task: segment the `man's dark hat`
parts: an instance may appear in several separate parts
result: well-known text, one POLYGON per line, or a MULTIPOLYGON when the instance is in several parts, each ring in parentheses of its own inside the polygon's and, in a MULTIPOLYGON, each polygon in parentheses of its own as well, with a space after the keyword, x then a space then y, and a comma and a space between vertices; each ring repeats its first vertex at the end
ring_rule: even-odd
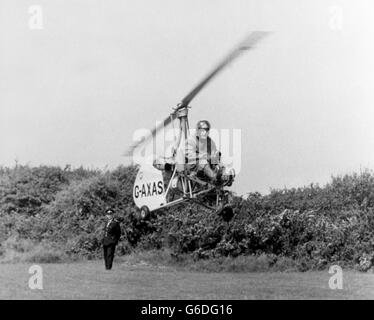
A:
POLYGON ((105 212, 106 213, 114 213, 114 210, 111 208, 107 208, 105 212))

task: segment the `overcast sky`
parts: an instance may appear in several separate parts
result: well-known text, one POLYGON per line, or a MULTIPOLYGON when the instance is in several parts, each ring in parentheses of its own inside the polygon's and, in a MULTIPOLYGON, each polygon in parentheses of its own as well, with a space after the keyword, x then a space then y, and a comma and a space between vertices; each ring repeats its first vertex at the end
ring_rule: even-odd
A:
POLYGON ((237 60, 202 91, 191 104, 190 121, 193 126, 198 119, 209 119, 216 129, 242 130, 241 170, 232 189, 240 194, 252 191, 268 192, 270 188, 295 187, 316 183, 324 184, 334 175, 374 168, 374 3, 370 1, 302 1, 298 0, 236 1, 167 0, 163 1, 83 0, 14 1, 0 0, 0 165, 14 166, 15 160, 22 164, 66 165, 105 168, 125 163, 123 153, 131 142, 135 129, 152 127, 156 120, 162 120, 189 91, 249 30, 264 30, 274 32, 257 46, 256 50, 247 53, 237 60), (29 29, 31 5, 41 5, 43 16, 43 29, 29 29))

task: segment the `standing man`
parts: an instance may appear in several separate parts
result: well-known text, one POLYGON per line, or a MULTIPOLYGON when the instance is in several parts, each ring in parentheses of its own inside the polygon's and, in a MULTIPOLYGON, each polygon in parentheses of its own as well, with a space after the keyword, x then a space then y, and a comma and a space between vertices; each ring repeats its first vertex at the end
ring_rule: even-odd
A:
POLYGON ((105 264, 106 270, 110 270, 112 268, 112 264, 114 256, 115 250, 116 245, 117 245, 121 235, 121 230, 119 222, 113 217, 114 210, 110 209, 107 209, 105 214, 106 218, 106 221, 104 229, 103 245, 104 255, 105 264))

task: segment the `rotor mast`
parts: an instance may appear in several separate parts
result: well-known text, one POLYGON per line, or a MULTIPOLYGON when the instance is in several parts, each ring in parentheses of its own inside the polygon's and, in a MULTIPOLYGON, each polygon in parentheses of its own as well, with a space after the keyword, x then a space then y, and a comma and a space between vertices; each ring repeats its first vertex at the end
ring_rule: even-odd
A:
POLYGON ((189 133, 188 118, 188 106, 184 106, 179 109, 177 109, 177 119, 178 117, 180 121, 181 135, 183 134, 184 135, 184 139, 187 139, 189 133))
POLYGON ((178 154, 173 154, 173 156, 177 156, 178 160, 180 162, 177 164, 178 170, 182 171, 186 170, 185 165, 184 167, 185 161, 184 157, 186 150, 186 142, 189 134, 188 113, 188 106, 181 106, 179 105, 175 111, 176 115, 176 116, 179 120, 179 124, 180 128, 178 137, 176 143, 174 152, 176 152, 181 149, 182 135, 183 137, 183 153, 180 153, 181 157, 180 157, 176 155, 178 154))

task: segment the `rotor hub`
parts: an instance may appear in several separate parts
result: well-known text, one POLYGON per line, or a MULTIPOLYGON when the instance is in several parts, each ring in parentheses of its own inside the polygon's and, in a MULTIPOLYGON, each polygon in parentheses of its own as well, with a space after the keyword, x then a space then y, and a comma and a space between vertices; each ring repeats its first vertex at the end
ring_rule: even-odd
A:
POLYGON ((183 107, 177 110, 176 114, 178 118, 183 118, 188 116, 188 106, 184 107, 183 107))

